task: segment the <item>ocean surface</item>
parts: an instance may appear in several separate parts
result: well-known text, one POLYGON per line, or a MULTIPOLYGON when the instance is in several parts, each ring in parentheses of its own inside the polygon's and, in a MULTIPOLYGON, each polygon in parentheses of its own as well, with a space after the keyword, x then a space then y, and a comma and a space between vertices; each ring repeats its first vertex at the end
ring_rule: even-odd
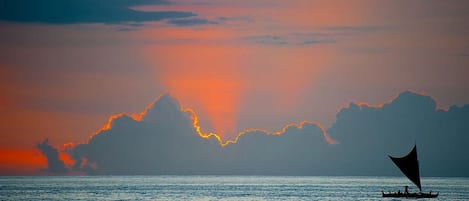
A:
MULTIPOLYGON (((335 200, 400 200, 402 199, 381 198, 381 191, 403 191, 405 185, 411 186, 410 191, 418 190, 405 177, 295 177, 273 176, 54 176, 34 177, 27 176, 23 177, 0 177, 0 200, 335 200)), ((439 199, 418 199, 422 200, 469 200, 469 178, 422 178, 423 191, 440 192, 439 199)))

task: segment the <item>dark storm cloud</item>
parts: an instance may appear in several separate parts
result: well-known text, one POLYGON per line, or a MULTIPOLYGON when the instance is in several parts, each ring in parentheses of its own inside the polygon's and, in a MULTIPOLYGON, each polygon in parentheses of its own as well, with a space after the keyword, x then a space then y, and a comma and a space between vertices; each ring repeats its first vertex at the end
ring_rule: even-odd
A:
POLYGON ((196 16, 196 14, 191 12, 171 11, 144 12, 131 9, 130 7, 140 5, 151 5, 168 4, 168 1, 158 0, 64 0, 44 0, 40 1, 18 0, 2 0, 0 3, 0 20, 14 22, 35 23, 58 24, 89 23, 113 23, 136 22, 156 21, 169 19, 191 17, 196 16))
POLYGON ((405 91, 389 103, 376 107, 351 103, 349 107, 342 109, 337 115, 337 121, 328 131, 333 139, 338 140, 339 144, 328 144, 323 136, 323 132, 317 124, 307 123, 301 126, 287 126, 281 135, 273 135, 260 130, 252 130, 240 136, 238 142, 221 147, 215 138, 206 139, 199 137, 192 125, 190 113, 182 112, 177 101, 166 94, 149 107, 141 121, 137 121, 125 115, 119 117, 113 120, 111 129, 99 132, 88 143, 77 146, 70 151, 77 163, 75 169, 92 174, 249 174, 278 175, 399 175, 398 170, 387 157, 388 154, 398 156, 406 154, 416 141, 423 176, 469 176, 469 147, 469 104, 462 107, 453 106, 446 111, 437 109, 435 101, 431 97, 405 91))
POLYGON ((65 165, 63 161, 59 159, 59 155, 57 149, 56 149, 52 146, 49 144, 48 139, 46 139, 41 143, 37 143, 37 148, 47 157, 48 169, 49 172, 52 173, 62 174, 68 172, 68 170, 65 165))

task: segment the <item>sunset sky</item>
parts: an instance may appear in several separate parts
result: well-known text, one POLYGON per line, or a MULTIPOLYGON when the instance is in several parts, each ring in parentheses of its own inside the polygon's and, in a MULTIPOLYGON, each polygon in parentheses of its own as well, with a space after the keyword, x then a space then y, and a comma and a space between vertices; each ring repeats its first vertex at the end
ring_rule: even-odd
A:
POLYGON ((94 0, 72 1, 48 0, 38 1, 16 0, 0 0, 0 135, 0 175, 42 174, 41 169, 47 168, 47 160, 37 148, 37 144, 48 138, 48 142, 59 150, 60 157, 68 166, 74 162, 63 150, 85 142, 104 127, 112 115, 124 113, 139 121, 147 107, 162 94, 169 94, 178 100, 182 108, 191 109, 198 118, 200 127, 206 133, 216 133, 224 141, 235 139, 239 133, 251 129, 260 129, 272 132, 281 130, 287 124, 309 121, 327 130, 335 123, 337 113, 351 102, 365 102, 370 105, 388 103, 400 93, 407 90, 431 96, 436 101, 438 109, 447 109, 450 105, 462 106, 469 103, 469 3, 465 1, 404 1, 252 0, 246 1, 210 0, 94 0))

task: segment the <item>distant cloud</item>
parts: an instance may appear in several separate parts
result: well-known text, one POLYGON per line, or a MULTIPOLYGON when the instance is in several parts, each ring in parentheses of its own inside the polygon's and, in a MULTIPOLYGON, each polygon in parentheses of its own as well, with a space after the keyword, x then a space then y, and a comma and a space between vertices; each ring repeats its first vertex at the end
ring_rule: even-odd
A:
POLYGON ((205 19, 199 18, 182 18, 180 19, 172 19, 168 20, 168 23, 173 25, 182 26, 187 26, 204 25, 211 25, 218 24, 218 22, 205 19))
POLYGON ((329 41, 313 40, 306 40, 302 42, 304 43, 302 44, 307 45, 317 44, 324 43, 331 43, 336 42, 331 40, 329 41))
POLYGON ((327 30, 337 31, 344 32, 371 32, 381 30, 385 28, 386 27, 378 26, 329 26, 331 27, 326 27, 327 30))
POLYGON ((282 46, 286 45, 301 46, 312 45, 327 44, 331 44, 335 43, 343 36, 347 35, 360 34, 365 33, 374 32, 385 29, 385 27, 377 26, 331 26, 329 27, 321 27, 317 28, 314 32, 298 33, 276 34, 267 34, 253 35, 245 36, 241 38, 242 40, 257 44, 264 45, 269 45, 282 46))
POLYGON ((253 36, 248 36, 243 38, 246 40, 255 43, 259 44, 268 45, 284 45, 288 44, 288 42, 284 37, 277 35, 257 35, 253 36))
POLYGON ((256 35, 243 37, 242 39, 249 42, 264 45, 274 45, 278 46, 289 45, 299 46, 304 45, 312 45, 328 43, 334 43, 335 41, 332 34, 316 33, 290 33, 292 34, 276 35, 256 35))
POLYGON ((218 20, 226 22, 229 21, 237 21, 248 22, 252 22, 255 20, 252 17, 248 16, 238 16, 236 17, 219 17, 218 20))
MULTIPOLYGON (((245 130, 234 142, 221 147, 216 135, 200 133, 195 114, 190 110, 184 110, 175 99, 166 94, 162 96, 153 103, 139 116, 132 117, 122 114, 113 117, 109 123, 86 143, 74 147, 69 151, 76 163, 74 169, 90 174, 242 174, 289 175, 399 175, 398 170, 387 157, 388 153, 395 156, 404 155, 417 143, 422 176, 468 176, 469 162, 469 134, 469 104, 462 107, 453 106, 448 109, 438 109, 434 100, 429 96, 411 92, 404 92, 390 102, 374 106, 364 103, 352 103, 338 113, 336 122, 326 132, 319 124, 306 122, 285 126, 283 130, 276 132, 269 132, 258 129, 245 130), (333 138, 339 143, 332 143, 333 138)), ((63 170, 63 163, 48 165, 63 170)), ((49 154, 48 158, 53 158, 57 163, 56 154, 49 154)), ((46 140, 41 146, 51 148, 46 140)))
POLYGON ((51 173, 63 174, 68 172, 68 170, 65 165, 63 161, 59 159, 59 155, 57 149, 56 149, 52 146, 49 144, 48 139, 46 139, 41 143, 37 143, 37 147, 47 158, 48 167, 48 171, 51 173))
POLYGON ((132 6, 143 5, 152 5, 168 4, 168 2, 163 0, 102 0, 98 1, 94 0, 73 0, 69 1, 57 0, 44 0, 40 1, 18 0, 3 0, 0 4, 0 21, 31 23, 60 24, 87 23, 114 23, 137 22, 157 21, 171 19, 183 18, 196 16, 196 14, 191 12, 171 11, 161 11, 147 12, 131 9, 132 6))

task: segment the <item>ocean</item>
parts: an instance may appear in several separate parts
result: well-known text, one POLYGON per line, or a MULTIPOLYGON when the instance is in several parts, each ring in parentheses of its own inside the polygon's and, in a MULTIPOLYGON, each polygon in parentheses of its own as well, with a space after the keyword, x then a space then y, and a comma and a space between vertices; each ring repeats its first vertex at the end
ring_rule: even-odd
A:
MULTIPOLYGON (((6 176, 0 178, 0 200, 237 200, 352 200, 356 201, 363 200, 401 200, 393 198, 381 198, 381 191, 403 191, 405 185, 410 185, 410 191, 417 191, 416 187, 403 177, 315 177, 307 176, 303 177, 277 176, 34 176, 14 177, 6 176)), ((423 192, 431 191, 441 193, 437 199, 419 199, 423 200, 469 200, 469 178, 422 178, 423 192)))

